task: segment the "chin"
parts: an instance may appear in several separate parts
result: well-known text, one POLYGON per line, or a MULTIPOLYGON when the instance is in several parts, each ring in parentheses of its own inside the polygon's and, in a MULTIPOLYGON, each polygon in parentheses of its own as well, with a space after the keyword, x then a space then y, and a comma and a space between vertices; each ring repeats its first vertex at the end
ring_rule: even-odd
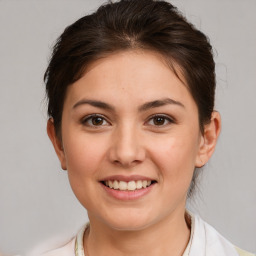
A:
POLYGON ((114 224, 110 226, 112 229, 120 231, 140 231, 145 229, 151 225, 148 223, 129 223, 125 222, 127 223, 112 223, 114 224))
POLYGON ((124 231, 138 231, 146 229, 154 223, 156 223, 148 216, 142 215, 140 211, 139 215, 135 213, 133 215, 130 211, 130 213, 122 214, 116 215, 118 214, 114 214, 112 215, 116 217, 114 218, 107 218, 109 219, 104 218, 103 222, 104 221, 106 225, 115 230, 124 231))

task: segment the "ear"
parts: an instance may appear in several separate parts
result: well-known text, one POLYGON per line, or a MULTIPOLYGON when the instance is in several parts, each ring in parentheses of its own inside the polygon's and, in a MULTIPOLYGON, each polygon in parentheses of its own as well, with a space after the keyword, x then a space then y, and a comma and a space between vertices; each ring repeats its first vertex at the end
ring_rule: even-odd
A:
POLYGON ((205 165, 208 161, 212 155, 216 146, 217 140, 219 136, 221 128, 221 118, 219 112, 213 110, 210 123, 205 125, 204 128, 204 134, 201 135, 199 149, 198 154, 196 158, 196 162, 195 166, 197 167, 201 167, 205 165))
POLYGON ((56 153, 60 161, 62 169, 64 170, 68 169, 66 167, 66 162, 65 153, 63 148, 61 139, 57 136, 54 125, 54 121, 53 118, 50 118, 47 123, 47 133, 52 143, 56 153))

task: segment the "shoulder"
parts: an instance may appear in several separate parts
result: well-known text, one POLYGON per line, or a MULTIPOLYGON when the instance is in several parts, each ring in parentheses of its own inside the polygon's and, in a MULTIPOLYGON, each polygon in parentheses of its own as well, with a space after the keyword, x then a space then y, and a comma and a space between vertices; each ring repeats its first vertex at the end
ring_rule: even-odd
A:
POLYGON ((41 256, 75 256, 75 242, 76 238, 73 238, 73 239, 61 247, 44 253, 42 254, 39 255, 41 256))
POLYGON ((241 249, 237 247, 235 247, 239 255, 240 256, 256 256, 256 254, 250 253, 241 249))
POLYGON ((89 223, 88 223, 82 227, 77 234, 77 235, 67 242, 65 243, 61 243, 62 239, 60 237, 57 242, 56 238, 52 241, 50 240, 33 249, 30 253, 26 254, 26 256, 75 256, 78 251, 78 255, 83 255, 84 248, 83 247, 83 235, 85 230, 89 225, 89 223), (53 245, 54 244, 56 249, 51 250, 47 250, 44 248, 53 248, 52 246, 50 247, 49 244, 53 245), (59 246, 56 245, 59 244, 59 246))
POLYGON ((212 256, 256 256, 253 254, 251 254, 240 249, 235 246, 214 229, 212 226, 205 222, 198 216, 189 212, 192 218, 192 222, 194 226, 193 236, 191 250, 191 256, 197 256, 201 255, 212 256))

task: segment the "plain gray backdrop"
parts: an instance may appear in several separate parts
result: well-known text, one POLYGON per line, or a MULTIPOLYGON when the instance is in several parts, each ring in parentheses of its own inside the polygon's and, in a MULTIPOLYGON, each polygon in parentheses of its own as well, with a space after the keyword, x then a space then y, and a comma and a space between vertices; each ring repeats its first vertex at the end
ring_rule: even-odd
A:
MULTIPOLYGON (((67 25, 96 9, 104 1, 88 0, 0 0, 0 158, 1 162, 0 181, 0 251, 11 254, 18 253, 24 254, 36 245, 51 238, 61 239, 71 237, 87 219, 86 211, 80 205, 70 189, 66 172, 62 171, 54 151, 46 133, 46 124, 47 118, 44 97, 43 75, 50 55, 50 50, 55 40, 67 25)), ((186 17, 199 28, 208 35, 214 48, 217 74, 217 85, 216 108, 222 115, 222 131, 215 154, 203 171, 199 192, 190 207, 234 244, 249 251, 256 251, 256 160, 256 14, 256 0, 174 0, 173 4, 179 7, 186 17)))

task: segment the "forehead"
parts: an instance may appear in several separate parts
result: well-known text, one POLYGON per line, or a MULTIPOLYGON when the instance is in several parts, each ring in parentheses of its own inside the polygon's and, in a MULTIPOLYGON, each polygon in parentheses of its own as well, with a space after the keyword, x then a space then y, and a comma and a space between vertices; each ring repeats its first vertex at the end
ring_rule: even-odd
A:
POLYGON ((138 48, 136 49, 132 49, 116 51, 109 54, 104 54, 97 59, 89 63, 86 67, 83 76, 89 73, 97 67, 102 66, 113 65, 116 61, 119 64, 127 64, 127 68, 131 62, 134 69, 139 66, 141 72, 142 66, 139 65, 144 63, 143 68, 145 65, 150 72, 150 67, 156 69, 154 73, 158 71, 162 68, 167 69, 176 75, 179 80, 186 86, 188 86, 185 78, 183 74, 182 70, 174 59, 170 56, 166 56, 160 52, 148 49, 142 49, 138 48))
MULTIPOLYGON (((157 98, 169 97, 175 99, 189 98, 192 99, 183 78, 180 73, 176 74, 173 71, 168 65, 164 57, 157 52, 137 50, 135 51, 124 51, 113 54, 93 62, 86 70, 86 71, 82 77, 68 88, 67 93, 67 101, 73 101, 78 100, 82 97, 97 97, 97 100, 107 100, 113 102, 117 100, 131 100, 140 102, 153 100, 157 98)), ((180 71, 176 68, 178 72, 180 71)))

